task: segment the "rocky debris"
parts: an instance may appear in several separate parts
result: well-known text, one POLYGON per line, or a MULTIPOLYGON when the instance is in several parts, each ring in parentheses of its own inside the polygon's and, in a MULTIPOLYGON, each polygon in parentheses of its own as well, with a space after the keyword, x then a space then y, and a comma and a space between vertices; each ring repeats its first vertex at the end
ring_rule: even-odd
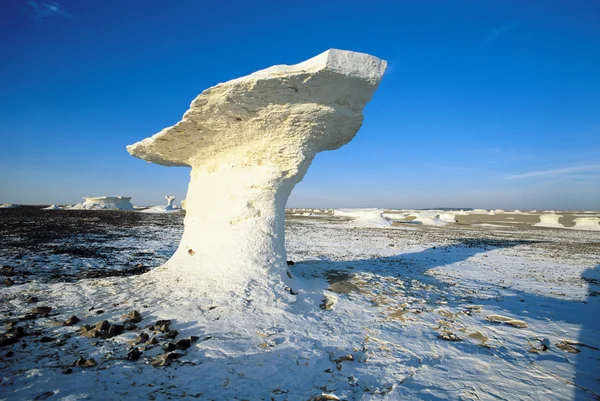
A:
POLYGON ((580 353, 581 351, 580 349, 575 347, 572 345, 567 341, 563 340, 556 344, 556 347, 561 350, 565 352, 572 353, 580 353))
POLYGON ((16 275, 16 273, 13 267, 7 265, 3 265, 1 269, 0 270, 0 274, 1 276, 10 277, 16 275))
POLYGON ((291 266, 295 265, 295 262, 290 260, 289 260, 286 262, 288 266, 291 266))
POLYGON ((535 344, 528 340, 528 342, 530 346, 529 352, 531 353, 535 353, 546 352, 550 347, 550 340, 546 338, 540 339, 541 338, 537 338, 533 341, 537 341, 537 343, 535 344))
POLYGON ((151 361, 151 365, 155 367, 159 367, 170 366, 173 361, 182 357, 184 355, 174 352, 168 352, 166 353, 158 356, 151 361))
POLYGON ((165 333, 169 333, 170 329, 171 320, 158 320, 155 324, 147 327, 150 331, 165 333))
POLYGON ((157 340, 156 336, 154 336, 151 338, 147 341, 146 340, 146 345, 155 345, 159 343, 158 338, 157 340))
POLYGON ((325 294, 324 297, 323 301, 321 302, 320 307, 323 310, 331 310, 337 301, 337 297, 334 296, 330 294, 325 294))
POLYGON ((44 343, 46 343, 54 341, 54 339, 52 337, 44 336, 40 338, 39 342, 44 343))
POLYGON ((177 334, 179 334, 177 330, 171 330, 166 333, 165 334, 165 338, 172 339, 173 339, 179 335, 177 334))
POLYGON ((138 326, 128 321, 124 322, 124 330, 127 331, 133 331, 138 329, 138 326))
POLYGON ((486 344, 489 339, 489 338, 479 331, 476 331, 469 334, 468 333, 468 337, 475 340, 480 341, 480 345, 486 345, 486 344))
POLYGON ((39 301, 38 297, 34 296, 29 296, 26 300, 27 303, 37 303, 39 301))
POLYGON ((40 307, 36 307, 31 310, 30 314, 35 315, 45 315, 50 313, 52 309, 52 307, 44 306, 38 306, 40 307))
POLYGON ((76 366, 83 367, 81 368, 86 368, 93 367, 97 365, 96 361, 92 358, 87 359, 83 357, 81 357, 75 361, 74 364, 76 366))
POLYGON ((134 347, 130 349, 127 355, 127 359, 130 361, 135 361, 139 359, 141 357, 142 353, 137 347, 134 347))
POLYGON ((43 400, 47 399, 55 394, 56 393, 52 391, 48 391, 41 394, 40 394, 34 398, 33 399, 34 401, 43 400))
POLYGON ((133 323, 139 323, 142 319, 141 314, 136 310, 134 310, 122 316, 126 319, 126 321, 133 323))
POLYGON ((25 336, 25 329, 21 326, 17 326, 15 322, 9 322, 6 326, 6 333, 0 333, 0 346, 11 345, 17 342, 21 337, 25 336))
POLYGON ((71 368, 66 368, 61 372, 64 374, 71 374, 73 371, 73 369, 71 368))
POLYGON ((443 332, 439 334, 438 334, 437 338, 445 341, 456 342, 458 342, 463 341, 463 340, 451 332, 443 332))
POLYGON ((323 394, 316 396, 315 397, 310 400, 312 401, 338 401, 341 399, 340 398, 333 394, 323 393, 323 394))
POLYGON ((65 326, 70 326, 74 325, 79 322, 80 322, 80 320, 77 316, 73 315, 72 315, 62 324, 65 326))
POLYGON ((83 336, 90 338, 111 338, 121 334, 124 332, 124 325, 118 324, 113 324, 106 320, 99 322, 94 326, 84 325, 80 331, 83 336))
POLYGON ((486 316, 486 319, 491 322, 497 323, 501 323, 509 325, 518 328, 526 328, 527 326, 526 322, 508 317, 500 315, 488 315, 490 316, 486 316))
MULTIPOLYGON (((138 334, 134 341, 134 344, 145 343, 149 341, 149 336, 146 332, 142 332, 138 334)), ((155 338, 154 336, 153 339, 155 338)))
POLYGON ((11 286, 15 284, 14 280, 13 280, 9 277, 8 277, 4 280, 4 284, 7 286, 11 286))

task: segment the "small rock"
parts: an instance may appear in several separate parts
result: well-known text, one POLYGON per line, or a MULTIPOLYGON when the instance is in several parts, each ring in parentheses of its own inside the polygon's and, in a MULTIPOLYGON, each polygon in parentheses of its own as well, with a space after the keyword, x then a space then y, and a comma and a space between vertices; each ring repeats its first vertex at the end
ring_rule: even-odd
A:
POLYGON ((565 341, 562 341, 558 343, 557 342, 556 347, 559 349, 565 352, 572 353, 579 353, 582 351, 581 350, 569 344, 565 341))
POLYGON ((106 320, 99 322, 95 325, 95 329, 99 331, 107 331, 110 326, 110 322, 106 320))
POLYGON ((73 370, 72 368, 67 368, 63 370, 62 373, 65 374, 70 374, 74 371, 73 370))
POLYGON ((114 337, 123 333, 124 331, 124 326, 119 324, 111 324, 108 329, 107 331, 107 335, 110 339, 110 337, 114 337))
POLYGON ((290 260, 288 260, 287 263, 288 266, 295 265, 295 262, 290 260))
POLYGON ((11 286, 15 284, 14 280, 10 279, 12 278, 9 278, 9 277, 4 280, 4 284, 7 286, 11 286))
POLYGON ((98 315, 102 314, 105 312, 102 310, 97 310, 96 313, 98 315))
POLYGON ((40 306, 32 309, 30 313, 36 315, 42 315, 50 313, 52 309, 52 307, 44 306, 40 306))
POLYGON ((155 330, 158 330, 164 333, 168 332, 170 329, 171 320, 158 320, 155 324, 155 330))
POLYGON ((154 336, 147 341, 146 342, 147 345, 155 345, 159 343, 158 338, 157 340, 156 336, 154 336))
POLYGON ((197 336, 190 336, 190 340, 191 342, 195 342, 199 340, 199 337, 197 336))
POLYGON ((72 314, 63 324, 66 326, 71 326, 79 322, 80 320, 77 316, 73 315, 72 314))
POLYGON ((165 335, 166 338, 174 339, 179 334, 177 330, 169 330, 165 335))
POLYGON ((144 343, 148 341, 149 337, 149 335, 145 332, 141 332, 136 338, 134 341, 136 342, 134 343, 144 343))
POLYGON ((127 331, 133 331, 138 329, 138 327, 134 324, 130 322, 125 322, 124 325, 124 330, 127 331))
POLYGON ((458 342, 463 341, 462 339, 457 336, 453 333, 449 332, 443 332, 445 333, 440 333, 437 337, 442 340, 447 341, 454 342, 458 342))
POLYGON ((129 322, 136 323, 140 322, 142 319, 141 314, 136 310, 134 310, 125 315, 123 317, 127 319, 129 322))
POLYGON ((84 368, 87 368, 96 366, 96 361, 92 358, 86 359, 82 357, 81 357, 75 361, 74 365, 84 368))
POLYGON ((39 400, 43 400, 47 399, 55 394, 53 391, 48 391, 39 395, 32 399, 36 401, 39 400))
POLYGON ((136 346, 129 351, 127 355, 127 359, 131 361, 135 361, 139 359, 142 354, 142 353, 136 346))
POLYGON ((173 351, 175 351, 177 348, 175 344, 170 342, 166 345, 165 349, 170 352, 173 351))
POLYGON ((319 307, 323 310, 331 310, 337 301, 337 298, 334 296, 329 294, 325 294, 324 298, 319 307))
POLYGON ((178 341, 176 343, 177 348, 184 349, 186 349, 190 347, 191 345, 191 339, 187 338, 189 339, 181 339, 178 341))
POLYGON ((12 351, 10 351, 6 353, 6 357, 12 357, 14 354, 14 352, 12 351))
POLYGON ((46 343, 54 341, 54 339, 50 337, 46 336, 43 336, 39 341, 42 343, 46 343))

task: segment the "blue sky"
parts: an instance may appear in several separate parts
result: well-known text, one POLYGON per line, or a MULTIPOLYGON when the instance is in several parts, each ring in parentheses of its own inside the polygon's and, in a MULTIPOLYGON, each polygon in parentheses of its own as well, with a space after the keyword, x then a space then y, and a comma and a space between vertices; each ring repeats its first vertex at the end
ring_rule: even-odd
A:
POLYGON ((0 2, 0 185, 0 203, 49 204, 78 203, 82 196, 129 195, 137 205, 163 204, 166 193, 185 197, 190 169, 154 165, 129 156, 125 147, 179 121, 191 101, 206 88, 275 64, 295 64, 333 47, 364 52, 388 60, 388 70, 377 92, 366 108, 364 125, 352 142, 337 151, 320 153, 287 204, 292 207, 393 207, 397 208, 462 207, 539 209, 600 209, 600 1, 587 1, 313 1, 291 2, 273 1, 69 1, 18 0, 0 2))

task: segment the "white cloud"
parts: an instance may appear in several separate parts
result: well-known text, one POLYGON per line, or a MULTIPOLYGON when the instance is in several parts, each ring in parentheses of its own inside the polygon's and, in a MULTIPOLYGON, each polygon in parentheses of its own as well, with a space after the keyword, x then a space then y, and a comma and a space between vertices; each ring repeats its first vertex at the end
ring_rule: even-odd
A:
POLYGON ((501 36, 510 30, 513 29, 513 25, 502 25, 502 26, 495 29, 485 38, 484 42, 486 43, 490 43, 496 40, 501 36))
POLYGON ((546 178, 551 177, 557 177, 579 173, 592 172, 596 172, 600 171, 600 164, 586 164, 584 165, 572 166, 553 169, 543 170, 534 171, 510 175, 505 178, 512 179, 516 179, 531 178, 542 177, 546 178))
POLYGON ((30 14, 33 19, 39 22, 45 19, 55 17, 71 19, 73 16, 59 4, 56 2, 46 2, 40 1, 30 0, 26 3, 29 6, 27 10, 30 14))

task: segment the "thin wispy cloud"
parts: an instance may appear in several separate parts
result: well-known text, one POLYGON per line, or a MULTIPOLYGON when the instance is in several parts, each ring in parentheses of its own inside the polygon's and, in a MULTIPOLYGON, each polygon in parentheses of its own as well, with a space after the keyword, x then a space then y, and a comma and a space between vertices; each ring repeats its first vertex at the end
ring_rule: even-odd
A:
POLYGON ((600 164, 587 164, 585 165, 572 166, 554 169, 542 170, 534 171, 523 173, 510 175, 505 178, 509 179, 537 178, 543 177, 544 178, 554 177, 558 177, 580 173, 600 172, 600 164))
POLYGON ((31 18, 38 22, 42 21, 49 18, 61 18, 72 19, 73 15, 63 8, 59 3, 55 2, 47 2, 41 1, 29 0, 27 3, 27 12, 30 14, 31 18))
POLYGON ((495 29, 485 38, 484 43, 490 43, 498 39, 507 32, 514 28, 512 27, 514 26, 506 24, 499 27, 495 29))

